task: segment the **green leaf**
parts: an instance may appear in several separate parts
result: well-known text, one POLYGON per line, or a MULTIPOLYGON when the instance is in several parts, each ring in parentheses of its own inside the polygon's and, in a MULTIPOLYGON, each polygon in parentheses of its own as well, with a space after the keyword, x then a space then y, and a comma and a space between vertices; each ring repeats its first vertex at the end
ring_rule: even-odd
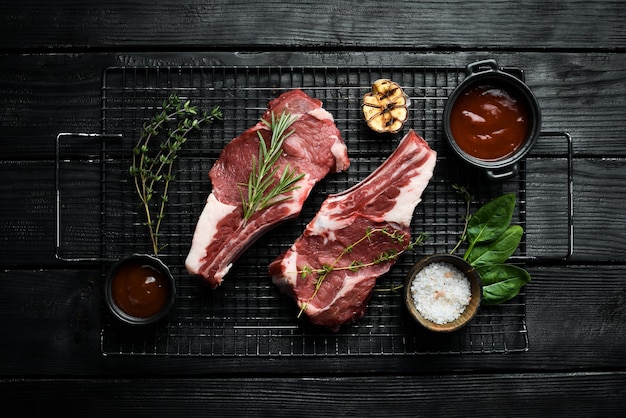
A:
POLYGON ((530 274, 524 269, 515 265, 505 264, 497 264, 493 265, 476 266, 476 270, 480 276, 483 286, 488 286, 505 280, 514 279, 520 279, 526 283, 530 282, 530 274))
POLYGON ((517 295, 523 286, 530 282, 530 275, 526 270, 512 265, 493 265, 478 267, 477 270, 483 283, 482 296, 482 303, 486 305, 496 305, 502 303, 511 299, 517 295))
POLYGON ((312 268, 309 266, 304 266, 301 271, 301 278, 304 279, 310 274, 312 273, 312 268))
POLYGON ((510 225, 515 205, 515 194, 505 194, 480 207, 473 216, 469 219, 467 231, 468 238, 471 245, 493 241, 501 236, 510 225))
POLYGON ((355 272, 359 270, 362 266, 363 264, 362 262, 357 260, 353 260, 350 265, 349 268, 349 269, 351 272, 355 272))
POLYGON ((506 229, 504 233, 494 241, 487 244, 475 246, 469 253, 467 260, 471 265, 476 266, 495 264, 502 264, 515 252, 521 240, 523 233, 523 228, 518 225, 512 225, 506 229))

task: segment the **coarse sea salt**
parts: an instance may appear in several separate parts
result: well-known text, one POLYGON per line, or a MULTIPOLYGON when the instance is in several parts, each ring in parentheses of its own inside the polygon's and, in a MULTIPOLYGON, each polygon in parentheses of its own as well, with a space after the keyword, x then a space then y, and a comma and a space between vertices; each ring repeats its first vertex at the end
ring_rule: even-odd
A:
POLYGON ((458 318, 463 312, 471 300, 471 284, 465 275, 457 268, 450 263, 442 262, 435 262, 426 266, 416 274, 411 285, 411 293, 417 310, 427 319, 438 324, 445 324, 458 318))

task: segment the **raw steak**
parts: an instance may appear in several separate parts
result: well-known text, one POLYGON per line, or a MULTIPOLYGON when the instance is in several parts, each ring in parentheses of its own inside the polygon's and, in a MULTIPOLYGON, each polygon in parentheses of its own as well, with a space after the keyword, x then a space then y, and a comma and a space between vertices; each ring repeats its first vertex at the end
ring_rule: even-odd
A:
POLYGON ((274 283, 285 293, 294 298, 300 308, 309 318, 311 322, 336 331, 344 324, 355 321, 364 315, 369 298, 377 278, 388 271, 396 261, 394 257, 372 265, 374 260, 384 254, 397 253, 405 249, 410 242, 410 225, 414 210, 433 173, 437 154, 412 129, 385 162, 360 183, 341 193, 329 196, 322 205, 319 211, 289 250, 270 264, 269 273, 274 283), (324 277, 316 294, 316 286, 321 273, 315 273, 325 266, 334 266, 333 270, 324 277), (344 249, 354 246, 349 253, 344 249), (362 239, 366 234, 370 235, 368 239, 362 239), (388 234, 395 234, 393 240, 388 234))
POLYGON ((321 101, 311 97, 300 90, 291 90, 270 101, 262 119, 270 121, 272 111, 278 119, 284 110, 299 118, 290 127, 296 131, 283 142, 283 152, 275 166, 279 167, 276 177, 283 173, 285 165, 305 175, 298 183, 299 188, 289 193, 289 199, 257 212, 246 222, 243 221, 243 214, 241 194, 247 183, 254 160, 258 159, 259 141, 257 131, 261 132, 268 146, 271 135, 269 128, 261 122, 250 128, 225 146, 220 156, 209 172, 212 189, 196 226, 191 247, 185 263, 188 273, 203 277, 207 284, 214 288, 220 284, 234 262, 259 236, 278 223, 297 216, 314 185, 331 171, 336 172, 347 169, 350 163, 345 145, 330 113, 323 109, 321 101))

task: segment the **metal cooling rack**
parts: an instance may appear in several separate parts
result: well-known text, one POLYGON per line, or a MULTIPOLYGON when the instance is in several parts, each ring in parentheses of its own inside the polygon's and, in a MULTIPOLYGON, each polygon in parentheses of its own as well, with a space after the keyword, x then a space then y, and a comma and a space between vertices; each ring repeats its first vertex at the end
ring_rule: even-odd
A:
MULTIPOLYGON (((515 192, 519 198, 514 220, 525 228, 527 204, 526 176, 528 162, 522 163, 518 177, 495 184, 449 155, 439 123, 448 94, 466 76, 463 68, 227 67, 171 67, 165 68, 109 68, 105 73, 103 88, 103 132, 94 161, 101 175, 100 226, 96 257, 109 261, 130 253, 151 251, 128 171, 132 148, 144 122, 156 112, 163 100, 173 92, 206 110, 219 104, 226 119, 205 129, 186 143, 178 161, 163 232, 167 245, 162 257, 176 275, 178 294, 176 306, 166 322, 145 332, 129 331, 115 323, 105 312, 102 334, 102 350, 104 354, 242 356, 405 355, 429 353, 504 353, 526 351, 529 347, 526 319, 526 296, 524 292, 502 306, 482 307, 474 320, 465 328, 449 335, 434 335, 418 328, 404 309, 401 293, 387 290, 401 284, 410 267, 426 254, 451 251, 458 239, 465 215, 465 203, 452 187, 454 183, 468 186, 473 195, 472 210, 493 197, 506 192, 515 192), (424 247, 402 257, 390 272, 379 279, 365 317, 334 334, 297 319, 297 308, 291 299, 279 293, 267 275, 267 265, 293 243, 328 194, 339 192, 367 177, 396 147, 401 136, 373 134, 361 119, 360 100, 377 78, 389 78, 399 83, 410 97, 410 118, 405 126, 414 128, 438 153, 437 169, 414 214, 413 233, 427 232, 429 239, 424 247), (331 174, 314 188, 299 218, 282 225, 260 239, 238 260, 218 290, 211 290, 187 274, 183 266, 197 220, 210 189, 207 173, 226 143, 257 122, 270 99, 291 88, 302 88, 306 93, 323 101, 325 109, 332 113, 348 147, 352 165, 346 173, 331 174)), ((567 257, 572 240, 567 227, 565 223, 564 242, 556 254, 529 254, 526 235, 515 257, 520 261, 544 257, 567 257)), ((72 243, 64 237, 70 229, 60 215, 59 246, 68 258, 73 258, 72 243)), ((567 140, 566 135, 552 134, 541 138, 540 142, 554 142, 556 136, 567 140)), ((521 78, 522 71, 507 69, 521 78)), ((65 162, 63 146, 58 159, 65 162)), ((564 162, 571 161, 571 148, 564 162)))

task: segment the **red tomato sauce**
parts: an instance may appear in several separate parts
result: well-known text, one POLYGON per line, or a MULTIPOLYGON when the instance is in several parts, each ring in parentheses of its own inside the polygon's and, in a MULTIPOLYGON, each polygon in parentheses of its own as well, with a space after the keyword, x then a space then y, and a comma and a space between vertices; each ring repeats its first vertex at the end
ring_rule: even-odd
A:
POLYGON ((158 313, 168 302, 171 290, 168 282, 160 272, 151 266, 138 262, 129 264, 120 268, 112 281, 112 296, 114 301, 120 309, 130 315, 141 318, 148 318, 158 313))
POLYGON ((529 132, 528 111, 526 104, 512 94, 498 87, 491 85, 481 85, 469 89, 459 96, 451 109, 450 118, 450 124, 451 132, 455 141, 464 152, 474 157, 485 160, 497 160, 509 156, 522 146, 529 132))

